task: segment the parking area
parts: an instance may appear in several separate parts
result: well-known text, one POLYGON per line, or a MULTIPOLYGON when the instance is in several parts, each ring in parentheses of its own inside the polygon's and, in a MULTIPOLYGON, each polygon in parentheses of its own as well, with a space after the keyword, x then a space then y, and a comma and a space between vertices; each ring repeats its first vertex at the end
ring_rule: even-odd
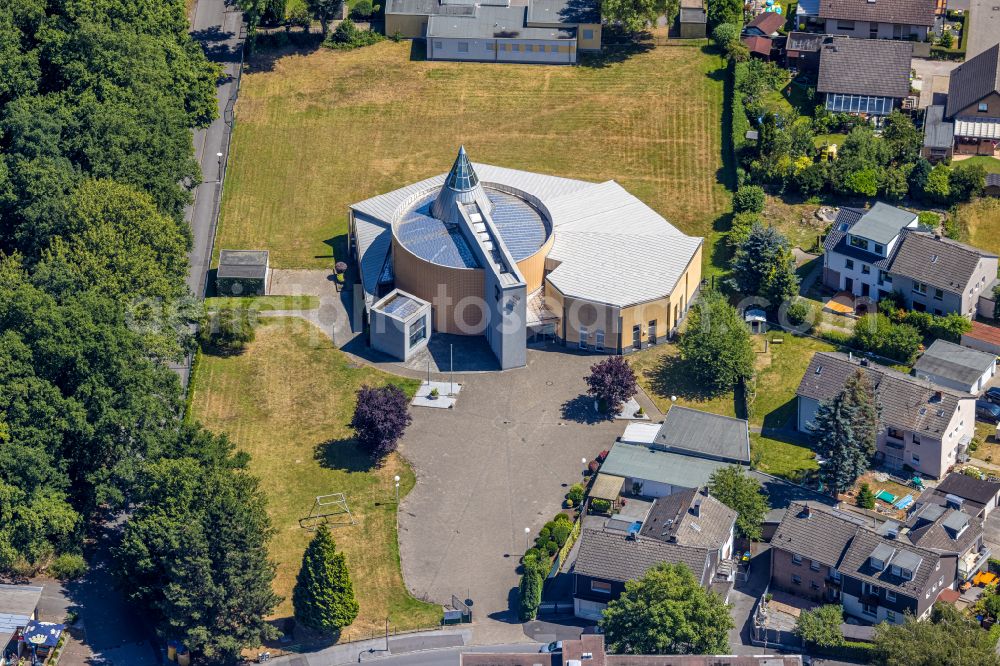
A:
POLYGON ((919 108, 925 108, 935 103, 942 104, 947 94, 951 70, 958 66, 960 62, 943 60, 933 60, 922 58, 912 58, 911 66, 920 82, 919 108))
MULTIPOLYGON (((407 585, 418 598, 447 603, 452 595, 472 601, 476 645, 524 640, 524 634, 510 603, 516 599, 518 561, 528 541, 559 509, 568 485, 581 480, 583 458, 592 459, 622 433, 626 423, 594 419, 583 378, 601 357, 561 351, 529 350, 527 367, 511 371, 468 375, 460 379, 465 383, 455 410, 414 410, 414 419, 401 444, 401 450, 417 472, 418 484, 402 503, 399 514, 399 534, 403 573, 407 585)), ((654 420, 660 418, 653 405, 640 395, 640 402, 654 420)))

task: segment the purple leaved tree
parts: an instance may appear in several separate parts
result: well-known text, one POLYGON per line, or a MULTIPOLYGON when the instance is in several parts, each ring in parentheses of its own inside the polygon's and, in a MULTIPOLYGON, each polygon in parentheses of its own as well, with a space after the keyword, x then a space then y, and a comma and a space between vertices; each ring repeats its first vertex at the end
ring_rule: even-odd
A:
POLYGON ((588 386, 588 394, 592 396, 599 401, 600 407, 610 414, 618 414, 624 404, 637 393, 638 387, 635 374, 630 366, 622 356, 611 356, 606 359, 592 366, 590 375, 585 378, 588 386))
POLYGON ((412 420, 408 410, 408 401, 404 392, 398 386, 389 385, 375 388, 364 386, 357 391, 357 405, 350 425, 355 429, 357 439, 361 447, 371 455, 373 459, 379 460, 396 450, 399 439, 412 420))

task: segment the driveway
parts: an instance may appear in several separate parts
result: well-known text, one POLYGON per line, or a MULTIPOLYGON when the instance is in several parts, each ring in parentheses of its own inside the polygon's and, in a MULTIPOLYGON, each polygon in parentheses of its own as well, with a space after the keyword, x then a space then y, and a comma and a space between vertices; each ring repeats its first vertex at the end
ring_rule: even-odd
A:
MULTIPOLYGON (((525 527, 529 528, 532 536, 559 511, 567 486, 581 479, 581 458, 593 459, 622 433, 626 423, 589 420, 583 377, 602 356, 573 354, 558 347, 560 351, 528 350, 528 367, 505 372, 466 375, 456 408, 448 410, 427 409, 414 411, 414 419, 401 444, 401 451, 417 471, 418 484, 402 503, 399 514, 399 539, 405 583, 416 597, 446 604, 453 596, 471 600, 475 620, 473 644, 494 644, 526 640, 510 604, 516 604, 518 561, 526 546, 525 527)), ((640 396, 640 402, 653 418, 659 416, 650 403, 640 396)))
POLYGON ((746 655, 759 654, 763 652, 762 648, 752 645, 750 641, 752 622, 752 614, 757 601, 765 593, 770 577, 770 547, 761 543, 762 550, 752 557, 747 580, 737 580, 728 600, 732 607, 731 614, 734 620, 735 627, 729 631, 730 650, 733 654, 746 655))
POLYGON ((967 44, 966 60, 970 59, 1000 42, 1000 4, 995 0, 971 0, 970 14, 968 23, 970 32, 967 44))
POLYGON ((935 103, 942 103, 948 91, 948 86, 951 70, 958 66, 958 62, 942 60, 932 60, 914 57, 911 61, 911 67, 916 73, 916 77, 922 81, 919 99, 919 108, 925 108, 935 103))

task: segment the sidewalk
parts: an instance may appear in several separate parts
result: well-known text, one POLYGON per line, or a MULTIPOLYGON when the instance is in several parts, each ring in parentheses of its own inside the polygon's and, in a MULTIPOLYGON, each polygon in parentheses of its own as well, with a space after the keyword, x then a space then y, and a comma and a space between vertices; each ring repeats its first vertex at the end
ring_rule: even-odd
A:
POLYGON ((308 654, 289 655, 271 659, 270 663, 291 666, 334 666, 340 664, 357 663, 391 655, 404 654, 421 651, 464 646, 470 644, 472 632, 469 628, 428 631, 390 637, 387 651, 385 638, 341 644, 308 654))

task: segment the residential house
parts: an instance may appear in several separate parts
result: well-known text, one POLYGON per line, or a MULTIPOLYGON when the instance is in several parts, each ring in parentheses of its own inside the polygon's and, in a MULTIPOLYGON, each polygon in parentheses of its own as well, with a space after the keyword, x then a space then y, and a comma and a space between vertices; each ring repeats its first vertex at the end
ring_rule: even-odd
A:
POLYGON ((870 298, 874 301, 893 290, 892 281, 888 273, 889 264, 904 229, 915 229, 919 225, 916 214, 878 201, 870 210, 843 207, 838 212, 831 230, 824 242, 823 285, 838 291, 846 291, 854 295, 870 298))
POLYGON ((976 350, 939 339, 934 341, 915 363, 913 373, 917 378, 960 391, 978 395, 996 372, 996 355, 976 350))
POLYGON ((790 505, 771 540, 771 560, 770 587, 821 603, 839 603, 843 582, 838 567, 851 541, 863 524, 860 518, 831 508, 796 502, 790 505))
POLYGON ((678 406, 674 406, 668 412, 662 424, 630 424, 621 438, 612 446, 600 470, 602 476, 621 477, 625 493, 650 498, 664 497, 676 492, 706 485, 714 471, 734 464, 750 465, 750 447, 747 421, 678 406))
POLYGON ((948 96, 944 116, 954 126, 954 153, 1000 157, 1000 44, 996 44, 953 69, 950 74, 948 96))
POLYGON ((451 60, 562 64, 576 63, 578 51, 595 51, 601 48, 601 21, 597 3, 586 0, 388 0, 385 12, 385 32, 411 38, 426 38, 428 60, 451 60))
POLYGON ((914 505, 914 512, 918 511, 927 504, 936 504, 943 507, 959 509, 976 518, 986 519, 997 506, 1000 495, 1000 483, 980 479, 958 472, 953 472, 946 476, 936 487, 925 490, 917 499, 914 505))
POLYGON ((934 478, 941 478, 966 450, 975 432, 975 398, 967 393, 956 391, 847 354, 835 352, 820 352, 815 354, 797 389, 798 404, 797 426, 800 431, 811 432, 819 404, 834 398, 857 371, 864 372, 873 387, 880 409, 876 460, 890 469, 899 470, 910 469, 934 478))
POLYGON ((704 5, 704 0, 681 0, 679 10, 679 25, 680 37, 684 39, 704 39, 707 35, 707 14, 704 5))
POLYGON ((461 655, 460 666, 580 666, 584 664, 591 666, 802 666, 802 655, 781 654, 739 655, 617 655, 606 654, 603 635, 598 634, 584 634, 578 639, 561 641, 562 652, 551 654, 532 652, 526 652, 519 654, 466 652, 461 655))
POLYGON ((831 37, 820 48, 817 92, 823 96, 824 107, 828 111, 875 117, 887 116, 910 95, 910 63, 913 51, 911 43, 882 40, 853 39, 846 37, 831 37))
POLYGON ((981 298, 996 279, 998 261, 997 256, 921 229, 916 214, 879 202, 867 211, 848 207, 841 208, 825 241, 823 283, 828 287, 876 302, 892 292, 900 294, 908 308, 940 315, 957 312, 971 319, 976 313, 985 314, 981 307, 981 298))
POLYGON ((787 37, 785 53, 785 66, 790 69, 794 69, 813 77, 818 74, 820 51, 823 43, 829 39, 828 35, 820 33, 796 32, 790 32, 787 37))
POLYGON ((38 586, 1 584, 0 589, 0 666, 8 664, 17 664, 19 657, 25 656, 24 645, 21 637, 26 627, 37 618, 37 608, 44 588, 38 586))
POLYGON ((899 40, 924 41, 930 28, 934 27, 936 8, 936 0, 820 0, 818 13, 827 33, 862 39, 899 40))
POLYGON ((596 516, 587 516, 582 525, 576 560, 572 566, 575 616, 598 621, 609 602, 620 597, 627 581, 639 578, 650 568, 661 563, 683 563, 692 571, 696 579, 705 587, 720 586, 723 596, 727 595, 733 572, 729 564, 732 554, 736 513, 703 490, 690 489, 658 499, 651 504, 638 503, 647 507, 642 513, 636 513, 631 499, 625 516, 614 515, 606 519, 596 516))
POLYGON ((771 38, 776 37, 780 34, 780 30, 784 25, 787 19, 784 15, 772 12, 762 12, 753 18, 743 29, 743 35, 749 37, 755 36, 771 38))
POLYGON ((794 505, 787 512, 772 541, 771 587, 822 603, 840 602, 847 615, 872 623, 887 622, 901 624, 908 613, 917 618, 926 617, 941 591, 970 578, 987 562, 989 551, 982 546, 982 521, 960 511, 934 506, 916 511, 905 525, 890 520, 877 524, 853 514, 818 506, 794 505))

